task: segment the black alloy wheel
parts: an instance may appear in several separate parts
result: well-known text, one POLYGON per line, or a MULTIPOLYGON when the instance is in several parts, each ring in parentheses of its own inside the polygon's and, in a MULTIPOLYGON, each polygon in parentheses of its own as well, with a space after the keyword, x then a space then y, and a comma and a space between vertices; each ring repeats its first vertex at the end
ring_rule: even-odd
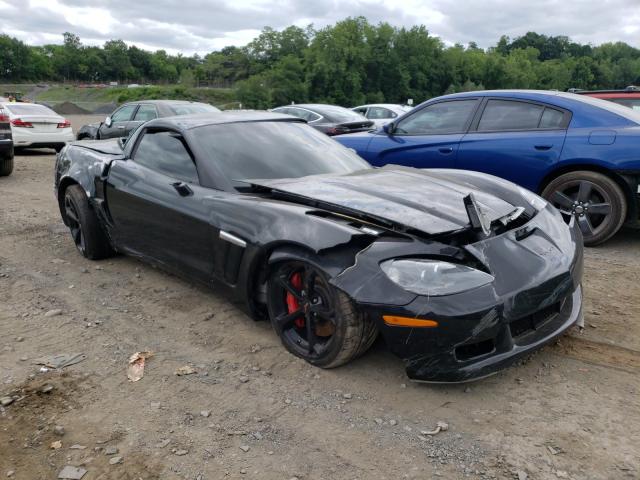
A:
POLYGON ((345 294, 329 284, 327 276, 321 269, 308 263, 296 260, 278 264, 271 274, 268 283, 268 310, 272 325, 287 350, 310 363, 323 368, 333 368, 348 362, 365 352, 377 337, 377 328, 374 322, 368 319, 356 309, 351 301, 345 294))
POLYGON ((78 212, 78 208, 75 204, 73 197, 70 195, 66 195, 64 199, 65 215, 67 220, 67 224, 74 242, 79 251, 85 256, 85 241, 78 212))

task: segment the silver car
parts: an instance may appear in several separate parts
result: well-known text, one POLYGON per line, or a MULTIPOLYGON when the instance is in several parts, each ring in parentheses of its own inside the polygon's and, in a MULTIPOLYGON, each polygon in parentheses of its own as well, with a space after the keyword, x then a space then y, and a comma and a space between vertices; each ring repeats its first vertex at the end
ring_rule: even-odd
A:
POLYGON ((352 111, 359 113, 374 122, 375 126, 379 128, 392 121, 396 118, 411 110, 412 107, 396 104, 369 104, 351 108, 352 111))

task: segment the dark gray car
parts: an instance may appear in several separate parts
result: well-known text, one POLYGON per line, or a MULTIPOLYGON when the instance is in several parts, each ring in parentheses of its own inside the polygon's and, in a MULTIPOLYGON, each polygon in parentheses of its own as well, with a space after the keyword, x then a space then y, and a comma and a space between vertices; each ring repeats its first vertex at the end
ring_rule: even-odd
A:
POLYGON ((219 112, 217 108, 205 103, 176 100, 145 100, 123 104, 102 122, 85 125, 78 131, 77 139, 104 139, 122 137, 126 137, 141 124, 152 119, 180 115, 219 112))
POLYGON ((360 114, 348 109, 339 106, 320 104, 299 104, 293 105, 278 107, 271 111, 291 115, 306 120, 308 124, 320 131, 330 136, 371 130, 375 127, 373 122, 360 114))

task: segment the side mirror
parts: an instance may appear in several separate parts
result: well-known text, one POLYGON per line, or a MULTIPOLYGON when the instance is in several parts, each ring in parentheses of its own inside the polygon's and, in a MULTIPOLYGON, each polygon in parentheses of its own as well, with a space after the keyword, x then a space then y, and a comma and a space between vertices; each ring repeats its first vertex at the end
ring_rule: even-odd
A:
POLYGON ((123 137, 119 137, 117 140, 120 147, 124 150, 127 140, 127 138, 123 137))
POLYGON ((110 128, 112 124, 112 120, 110 116, 107 116, 104 123, 105 123, 106 126, 110 128))
POLYGON ((392 135, 395 129, 395 123, 393 122, 392 122, 385 124, 383 127, 383 131, 388 135, 392 135))

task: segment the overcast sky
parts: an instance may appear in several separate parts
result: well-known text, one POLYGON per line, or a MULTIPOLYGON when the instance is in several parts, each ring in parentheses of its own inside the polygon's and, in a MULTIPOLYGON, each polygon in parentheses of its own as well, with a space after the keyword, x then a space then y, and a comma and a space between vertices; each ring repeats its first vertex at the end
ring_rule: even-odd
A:
POLYGON ((494 45, 502 34, 515 37, 530 31, 552 35, 566 35, 579 42, 597 44, 613 41, 623 41, 640 48, 640 0, 430 0, 234 0, 230 1, 212 0, 0 0, 0 32, 17 37, 30 44, 61 43, 63 31, 77 33, 85 44, 101 45, 106 40, 118 38, 150 50, 165 49, 172 53, 201 54, 230 45, 245 45, 265 26, 281 29, 290 25, 306 26, 311 23, 317 28, 332 24, 349 16, 366 16, 371 23, 385 21, 397 26, 424 25, 447 44, 477 42, 482 48, 494 45))

